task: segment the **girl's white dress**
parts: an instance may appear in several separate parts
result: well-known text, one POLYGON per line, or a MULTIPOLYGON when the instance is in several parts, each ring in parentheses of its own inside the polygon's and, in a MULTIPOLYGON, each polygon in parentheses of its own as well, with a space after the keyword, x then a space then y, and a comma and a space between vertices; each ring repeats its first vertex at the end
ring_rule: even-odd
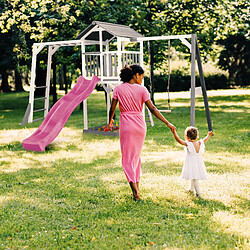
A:
POLYGON ((201 138, 200 143, 200 148, 198 154, 196 151, 192 142, 186 141, 187 145, 187 147, 185 147, 186 154, 186 158, 185 162, 183 166, 181 177, 183 179, 189 180, 193 179, 202 180, 206 180, 207 178, 206 170, 205 169, 205 165, 202 158, 201 153, 204 152, 205 145, 203 140, 201 138))

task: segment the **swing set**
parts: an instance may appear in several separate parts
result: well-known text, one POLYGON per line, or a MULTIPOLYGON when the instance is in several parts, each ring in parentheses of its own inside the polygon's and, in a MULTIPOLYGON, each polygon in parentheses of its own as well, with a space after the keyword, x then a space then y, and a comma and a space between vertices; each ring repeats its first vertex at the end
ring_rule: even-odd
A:
MULTIPOLYGON (((124 65, 138 64, 143 67, 144 62, 143 57, 143 43, 152 41, 167 40, 170 48, 170 40, 174 39, 178 39, 189 48, 191 55, 191 92, 190 115, 190 125, 195 127, 195 72, 196 58, 198 67, 206 112, 208 127, 212 131, 212 127, 203 72, 201 62, 199 49, 196 34, 146 37, 127 26, 117 24, 94 21, 73 40, 65 41, 58 41, 38 43, 33 43, 33 48, 30 89, 29 102, 21 125, 39 120, 44 119, 48 113, 49 109, 49 98, 51 71, 51 63, 54 55, 58 49, 64 46, 80 46, 82 66, 81 64, 81 73, 84 78, 88 80, 95 76, 100 79, 99 84, 101 84, 107 93, 107 123, 108 119, 110 106, 110 95, 113 89, 117 84, 121 83, 119 75, 120 71, 124 65), (36 65, 37 55, 46 47, 48 47, 47 74, 45 85, 41 87, 35 85, 36 65), (46 88, 45 96, 41 98, 34 98, 34 92, 36 88, 46 88), (135 43, 140 46, 135 46, 137 50, 126 49, 125 43, 135 43), (44 102, 44 106, 35 110, 35 102, 42 99, 44 102), (34 120, 33 115, 36 111, 36 114, 43 112, 43 116, 34 120), (95 48, 95 51, 90 51, 90 48, 95 48), (190 43, 187 39, 192 39, 190 43), (112 42, 112 51, 110 48, 112 42)), ((87 103, 87 97, 83 102, 83 114, 84 130, 88 130, 87 103)), ((170 100, 169 96, 170 78, 170 68, 168 70, 169 75, 167 88, 168 94, 168 110, 163 112, 170 112, 170 100)), ((170 50, 168 52, 168 62, 170 67, 170 50)), ((149 114, 152 126, 152 116, 149 114)))
MULTIPOLYGON (((212 126, 209 108, 206 89, 204 75, 202 66, 201 61, 199 47, 197 38, 197 34, 191 34, 187 35, 177 35, 161 36, 149 37, 137 38, 137 41, 147 41, 149 46, 149 42, 151 41, 168 40, 168 83, 167 87, 168 95, 168 110, 160 110, 158 111, 170 113, 171 112, 170 107, 170 95, 169 91, 171 70, 170 65, 170 40, 178 39, 189 48, 191 55, 191 84, 190 93, 191 97, 190 112, 190 126, 195 126, 195 77, 196 59, 197 63, 200 81, 206 113, 207 122, 209 131, 213 131, 212 126), (191 39, 191 43, 187 40, 187 39, 191 39)), ((150 49, 150 46, 147 47, 150 49)))

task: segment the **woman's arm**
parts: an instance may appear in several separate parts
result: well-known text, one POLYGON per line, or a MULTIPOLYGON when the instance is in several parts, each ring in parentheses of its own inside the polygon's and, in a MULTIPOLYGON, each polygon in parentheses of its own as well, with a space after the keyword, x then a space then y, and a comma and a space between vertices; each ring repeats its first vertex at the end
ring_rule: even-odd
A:
POLYGON ((208 141, 209 138, 213 135, 213 131, 209 131, 206 137, 203 139, 204 143, 208 141))
POLYGON ((172 132, 173 132, 174 137, 177 142, 182 145, 187 146, 187 144, 184 140, 180 139, 176 131, 176 127, 172 132))
POLYGON ((113 117, 115 112, 115 110, 118 100, 117 100, 113 98, 112 100, 110 109, 109 114, 109 126, 112 126, 113 117))
POLYGON ((153 104, 151 100, 150 99, 145 102, 145 103, 148 108, 152 114, 167 125, 171 130, 173 133, 173 129, 175 128, 175 126, 166 120, 166 119, 153 104))

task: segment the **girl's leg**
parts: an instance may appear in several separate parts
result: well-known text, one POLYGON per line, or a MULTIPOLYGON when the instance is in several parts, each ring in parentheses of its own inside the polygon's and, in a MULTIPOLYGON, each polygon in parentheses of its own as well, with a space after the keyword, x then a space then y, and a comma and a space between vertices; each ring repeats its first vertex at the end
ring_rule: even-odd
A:
POLYGON ((188 189, 192 192, 194 192, 194 181, 196 181, 192 179, 190 183, 190 189, 188 189))
POLYGON ((192 178, 190 181, 190 188, 185 190, 186 193, 194 195, 194 181, 192 178))
POLYGON ((196 196, 201 197, 201 194, 199 185, 198 180, 194 179, 196 180, 192 180, 194 181, 194 187, 196 192, 196 196))

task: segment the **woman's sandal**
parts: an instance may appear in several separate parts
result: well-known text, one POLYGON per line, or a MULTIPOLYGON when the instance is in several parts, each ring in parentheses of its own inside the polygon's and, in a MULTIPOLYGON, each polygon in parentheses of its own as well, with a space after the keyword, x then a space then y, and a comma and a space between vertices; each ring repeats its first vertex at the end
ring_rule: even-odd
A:
POLYGON ((133 196, 134 201, 135 200, 136 201, 140 201, 141 199, 139 195, 139 194, 135 196, 133 196))

